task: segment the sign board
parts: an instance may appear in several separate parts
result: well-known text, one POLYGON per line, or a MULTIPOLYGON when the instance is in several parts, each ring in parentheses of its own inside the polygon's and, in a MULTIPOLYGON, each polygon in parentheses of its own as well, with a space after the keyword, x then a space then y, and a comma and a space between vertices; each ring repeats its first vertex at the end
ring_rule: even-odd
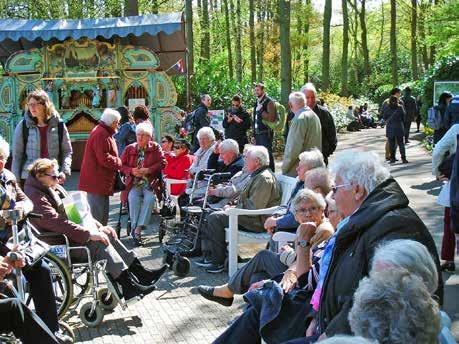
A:
POLYGON ((433 104, 437 104, 439 99, 439 97, 442 93, 446 91, 452 93, 454 97, 455 96, 459 95, 459 81, 436 81, 438 82, 434 82, 433 103, 433 104))
POLYGON ((224 112, 225 114, 224 110, 209 110, 209 114, 211 117, 211 125, 213 128, 223 132, 224 130, 223 126, 224 112))
POLYGON ((128 104, 129 111, 133 112, 137 106, 141 105, 145 105, 145 99, 141 98, 139 99, 129 99, 128 104))

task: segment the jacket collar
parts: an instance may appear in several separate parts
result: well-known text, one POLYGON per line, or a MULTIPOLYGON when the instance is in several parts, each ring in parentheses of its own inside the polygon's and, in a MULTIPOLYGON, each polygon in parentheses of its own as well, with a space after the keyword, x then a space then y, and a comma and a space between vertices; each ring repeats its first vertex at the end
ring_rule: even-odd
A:
MULTIPOLYGON (((30 112, 28 112, 24 115, 24 119, 28 128, 36 127, 37 125, 35 121, 31 115, 30 112)), ((57 117, 58 116, 54 114, 48 119, 47 124, 51 126, 56 126, 60 119, 57 117)))
POLYGON ((255 177, 256 175, 260 174, 267 169, 269 169, 269 166, 265 166, 263 167, 262 167, 258 169, 251 173, 251 178, 255 177))
POLYGON ((111 136, 113 136, 115 133, 115 131, 109 126, 102 122, 99 122, 99 126, 106 130, 110 135, 111 136))

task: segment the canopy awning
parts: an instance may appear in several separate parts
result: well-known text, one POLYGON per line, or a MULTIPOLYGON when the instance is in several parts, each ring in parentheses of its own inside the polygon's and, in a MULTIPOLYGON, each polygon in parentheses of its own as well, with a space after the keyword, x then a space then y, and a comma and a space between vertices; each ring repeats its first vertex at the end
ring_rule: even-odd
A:
MULTIPOLYGON (((183 17, 182 13, 168 13, 164 14, 112 18, 64 20, 34 20, 0 19, 0 62, 4 65, 8 57, 16 51, 42 47, 44 43, 49 44, 61 42, 69 38, 76 40, 83 37, 112 42, 115 38, 119 38, 121 44, 141 45, 152 49, 159 55, 162 70, 166 70, 181 58, 185 61, 186 43, 183 17)), ((173 73, 176 69, 172 68, 169 72, 173 73)))

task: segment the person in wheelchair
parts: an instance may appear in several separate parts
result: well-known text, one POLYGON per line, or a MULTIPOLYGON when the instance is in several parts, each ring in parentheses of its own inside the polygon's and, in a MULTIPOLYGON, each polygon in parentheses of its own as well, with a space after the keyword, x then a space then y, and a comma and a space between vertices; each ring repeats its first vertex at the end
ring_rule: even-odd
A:
POLYGON ((0 333, 7 333, 12 332, 16 338, 20 340, 24 344, 33 344, 37 343, 50 344, 72 343, 73 342, 69 337, 69 341, 65 341, 56 337, 52 330, 50 330, 39 316, 25 305, 19 298, 14 297, 14 293, 10 290, 10 285, 4 282, 5 277, 10 274, 15 266, 7 257, 0 259, 0 333))
MULTIPOLYGON (((23 274, 30 287, 30 291, 37 315, 40 317, 50 330, 54 333, 64 342, 71 342, 70 338, 59 331, 58 318, 55 294, 52 284, 51 271, 49 267, 43 260, 39 260, 33 266, 25 265, 23 268, 23 274)), ((0 137, 0 209, 22 209, 24 216, 31 212, 33 208, 33 204, 30 200, 24 193, 17 182, 15 175, 5 167, 10 152, 9 145, 4 139, 0 137)), ((7 241, 12 237, 11 223, 0 217, 0 256, 6 257, 10 250, 6 245, 7 241)))
POLYGON ((144 122, 136 125, 136 134, 137 142, 127 146, 121 158, 122 162, 121 172, 126 176, 126 190, 122 194, 122 203, 126 202, 126 196, 129 202, 129 214, 132 228, 131 235, 134 241, 135 246, 142 246, 142 240, 141 234, 143 229, 150 224, 151 213, 156 203, 155 189, 153 184, 157 182, 162 170, 166 165, 166 160, 160 146, 152 140, 153 136, 153 127, 148 123, 144 122))
MULTIPOLYGON (((32 219, 31 221, 40 231, 57 233, 66 235, 73 246, 86 246, 89 250, 93 261, 107 260, 106 271, 113 284, 122 289, 119 296, 127 301, 140 298, 154 290, 157 282, 167 269, 167 264, 156 270, 146 269, 132 251, 128 250, 116 236, 114 229, 108 226, 103 226, 96 221, 97 230, 91 231, 69 220, 66 214, 61 198, 65 197, 68 193, 57 183, 57 161, 47 159, 37 159, 29 168, 29 175, 25 185, 25 192, 33 203, 35 212, 44 216, 40 219, 32 219)), ((78 251, 73 258, 80 261, 87 259, 86 252, 78 251)))

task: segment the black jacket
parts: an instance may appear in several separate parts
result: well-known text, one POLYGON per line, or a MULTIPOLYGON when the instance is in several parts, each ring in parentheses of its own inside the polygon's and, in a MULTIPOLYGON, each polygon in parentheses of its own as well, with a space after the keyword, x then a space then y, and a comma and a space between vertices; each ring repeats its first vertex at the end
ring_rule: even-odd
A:
POLYGON ((330 337, 339 334, 351 334, 348 319, 348 315, 353 303, 353 295, 361 279, 369 274, 371 263, 375 248, 385 241, 397 239, 412 239, 424 244, 432 255, 437 266, 439 279, 439 288, 436 292, 442 304, 443 292, 443 284, 438 255, 433 238, 422 221, 408 205, 409 201, 397 182, 392 177, 379 185, 368 196, 360 207, 350 218, 348 223, 342 228, 337 236, 333 254, 326 279, 323 286, 318 317, 320 331, 330 337))
POLYGON ((337 136, 336 129, 333 117, 328 110, 324 107, 320 105, 316 104, 316 106, 312 109, 320 119, 322 134, 322 153, 326 158, 330 156, 335 150, 337 146, 337 136))
POLYGON ((403 107, 399 105, 396 109, 390 106, 386 106, 382 112, 383 113, 383 117, 386 122, 386 137, 390 138, 393 137, 404 137, 404 132, 405 112, 403 107))
POLYGON ((405 122, 412 122, 416 116, 418 111, 416 99, 412 96, 410 95, 406 95, 402 97, 402 98, 404 105, 404 106, 406 113, 405 122))
POLYGON ((241 171, 244 165, 244 160, 241 154, 229 165, 227 166, 222 162, 224 161, 219 160, 219 154, 212 153, 209 158, 208 161, 208 169, 215 169, 217 174, 218 173, 227 173, 227 172, 231 173, 231 176, 234 176, 237 172, 241 171))
POLYGON ((243 107, 239 107, 236 112, 231 108, 227 110, 227 114, 225 116, 222 124, 225 131, 225 139, 233 139, 237 141, 242 151, 244 145, 248 143, 247 135, 247 131, 251 128, 251 119, 249 114, 243 107), (228 123, 228 117, 230 114, 239 117, 243 121, 240 123, 236 123, 234 120, 228 123))

